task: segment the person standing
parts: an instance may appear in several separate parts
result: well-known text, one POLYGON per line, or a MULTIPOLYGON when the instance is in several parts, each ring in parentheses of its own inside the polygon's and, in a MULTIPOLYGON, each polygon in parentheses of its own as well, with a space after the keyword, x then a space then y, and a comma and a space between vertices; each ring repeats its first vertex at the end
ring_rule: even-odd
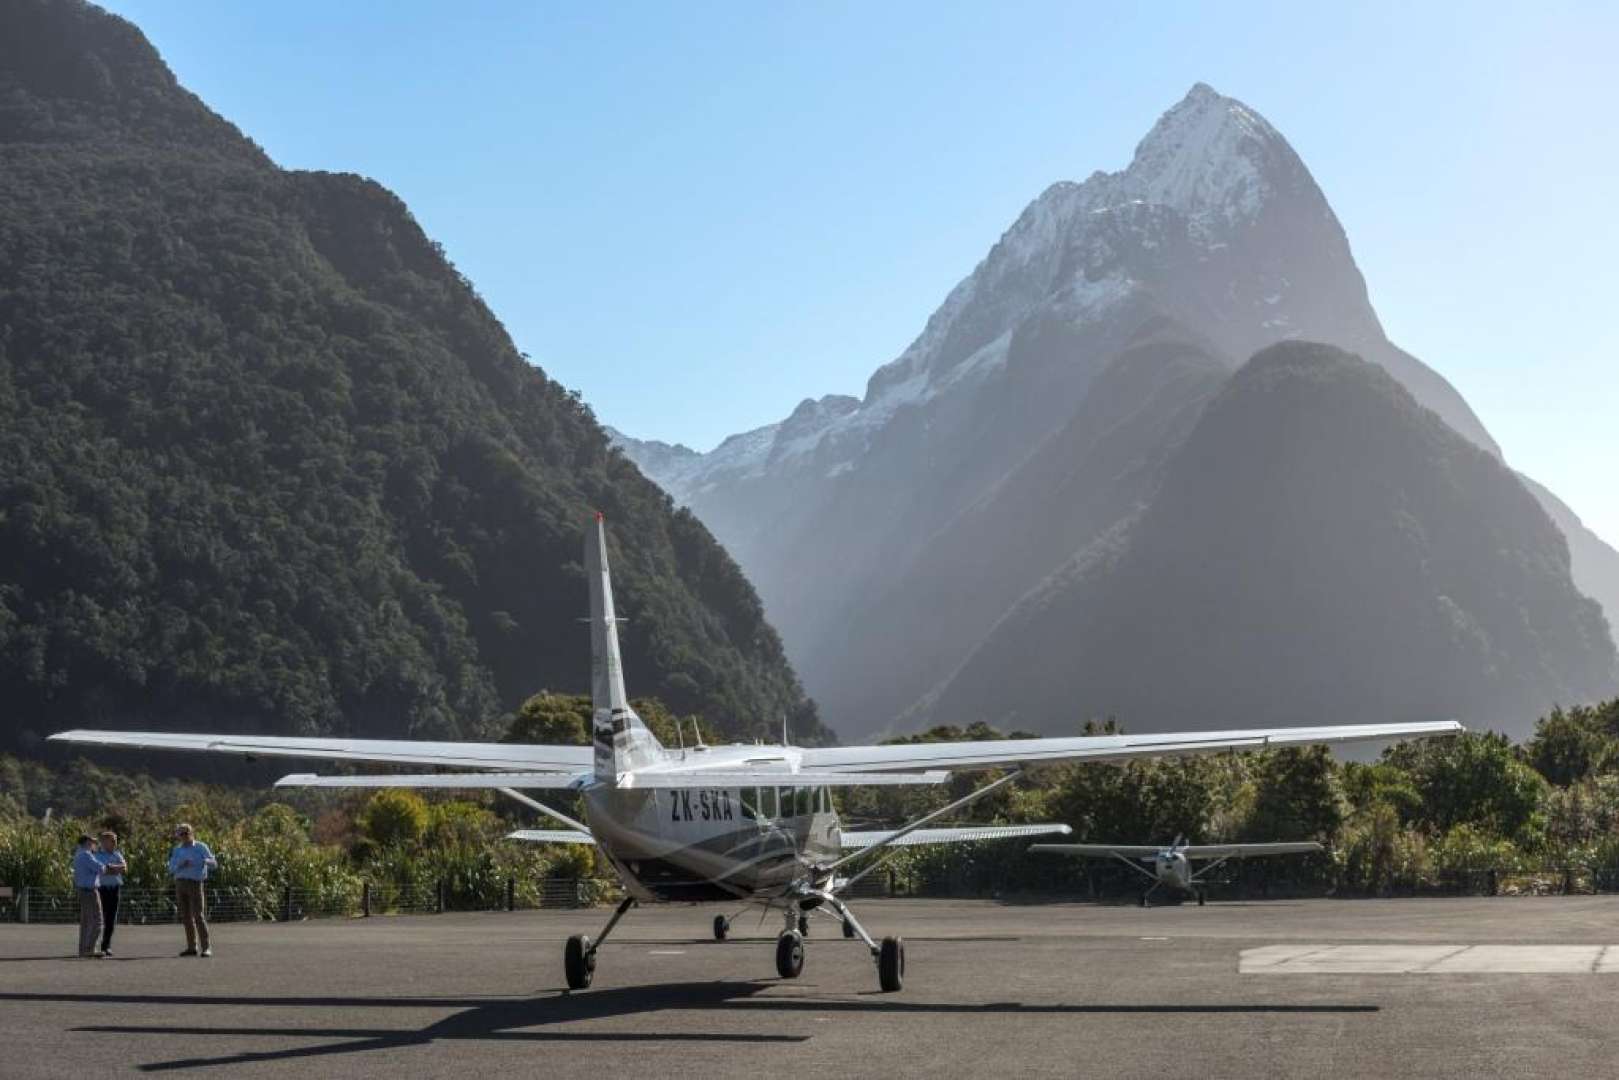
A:
POLYGON ((212 957, 205 913, 204 883, 210 869, 217 869, 217 861, 207 845, 195 839, 191 825, 182 823, 175 830, 176 845, 171 851, 168 868, 175 881, 177 904, 187 940, 187 948, 178 955, 212 957))
POLYGON ((129 869, 122 853, 118 848, 119 841, 116 833, 110 831, 101 832, 95 857, 102 867, 98 889, 103 927, 101 939, 101 954, 105 957, 112 957, 110 945, 116 924, 123 876, 129 869))
POLYGON ((72 864, 74 884, 79 903, 79 931, 78 954, 80 958, 99 957, 96 950, 102 930, 102 915, 98 890, 102 866, 96 857, 96 841, 86 833, 78 838, 78 846, 72 864))

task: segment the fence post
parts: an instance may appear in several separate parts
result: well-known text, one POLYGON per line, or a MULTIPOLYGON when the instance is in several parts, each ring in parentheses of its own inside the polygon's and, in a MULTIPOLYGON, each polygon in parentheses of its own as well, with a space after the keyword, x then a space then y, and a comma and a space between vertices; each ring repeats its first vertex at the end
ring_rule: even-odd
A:
POLYGON ((30 920, 30 886, 19 886, 18 905, 18 918, 21 923, 28 924, 30 920))
POLYGON ((506 883, 506 909, 509 913, 515 910, 515 876, 509 876, 506 883))
POLYGON ((362 917, 371 917, 371 886, 369 882, 362 883, 362 917))
POLYGON ((444 880, 440 879, 437 884, 436 910, 438 914, 444 913, 446 906, 446 884, 444 880))

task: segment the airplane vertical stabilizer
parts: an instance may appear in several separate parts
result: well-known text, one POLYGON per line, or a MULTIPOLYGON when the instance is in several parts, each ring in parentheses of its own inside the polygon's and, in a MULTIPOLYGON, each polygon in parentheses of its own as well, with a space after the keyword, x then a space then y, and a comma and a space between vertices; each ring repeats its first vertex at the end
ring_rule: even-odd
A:
POLYGON ((592 655, 592 685, 594 768, 597 780, 613 784, 620 774, 652 764, 661 757, 661 746, 630 706, 625 689, 606 548, 604 519, 599 512, 585 540, 585 563, 590 591, 590 616, 592 655))

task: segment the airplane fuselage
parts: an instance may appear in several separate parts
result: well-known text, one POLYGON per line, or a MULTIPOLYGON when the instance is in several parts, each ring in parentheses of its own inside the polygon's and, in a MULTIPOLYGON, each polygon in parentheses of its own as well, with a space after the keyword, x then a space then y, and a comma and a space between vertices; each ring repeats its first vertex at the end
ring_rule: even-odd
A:
POLYGON ((832 863, 840 855, 839 822, 827 787, 784 784, 771 787, 670 789, 616 787, 594 783, 583 790, 587 819, 599 850, 610 860, 630 894, 643 901, 730 901, 779 895, 818 867, 832 863))

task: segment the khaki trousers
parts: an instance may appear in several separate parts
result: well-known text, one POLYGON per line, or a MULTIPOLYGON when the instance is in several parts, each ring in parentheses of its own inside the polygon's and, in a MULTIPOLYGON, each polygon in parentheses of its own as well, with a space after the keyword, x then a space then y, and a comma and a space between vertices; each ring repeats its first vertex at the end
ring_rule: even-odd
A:
POLYGON ((177 906, 180 919, 185 930, 188 949, 209 949, 209 931, 205 917, 205 902, 204 885, 202 881, 183 879, 175 879, 177 906))
POLYGON ((93 955, 96 951, 102 931, 102 913, 98 891, 94 888, 78 888, 79 912, 79 932, 78 955, 82 957, 93 955))

